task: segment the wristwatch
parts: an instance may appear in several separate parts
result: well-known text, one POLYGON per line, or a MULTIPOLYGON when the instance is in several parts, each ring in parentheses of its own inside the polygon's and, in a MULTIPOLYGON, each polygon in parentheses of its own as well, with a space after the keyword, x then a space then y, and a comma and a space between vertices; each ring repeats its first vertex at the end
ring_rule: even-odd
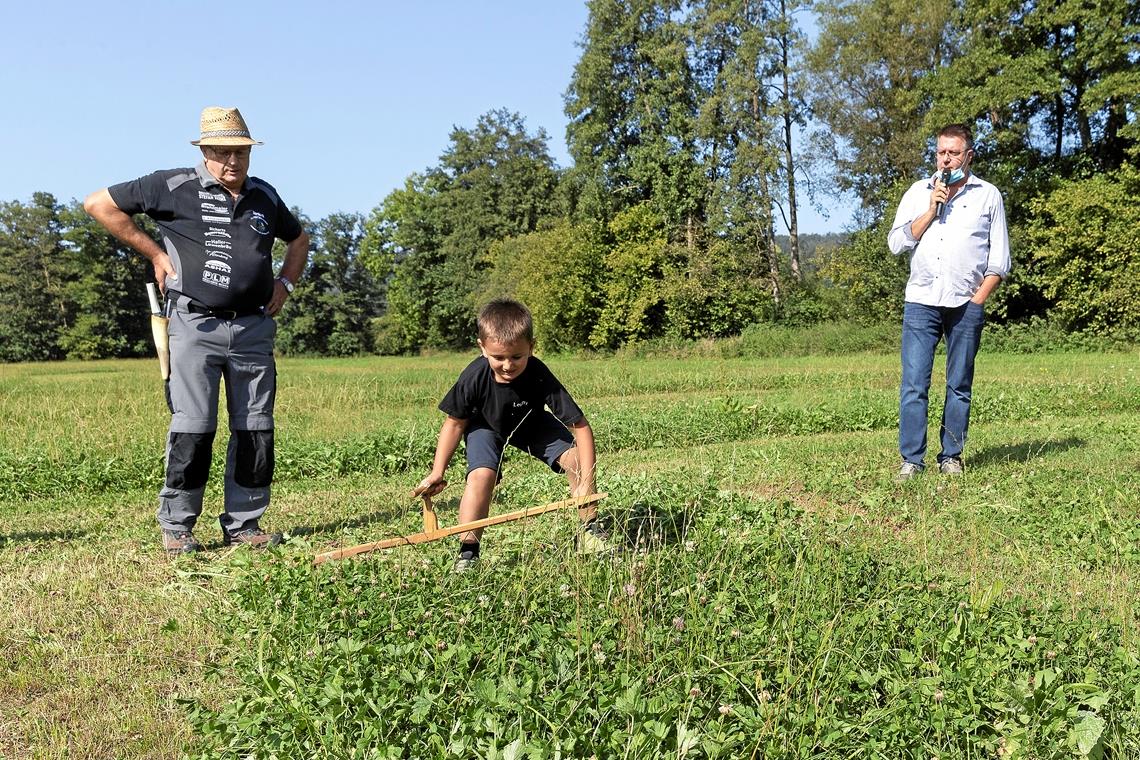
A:
POLYGON ((284 276, 279 276, 277 279, 282 283, 288 293, 291 294, 294 290, 294 285, 289 279, 284 276))

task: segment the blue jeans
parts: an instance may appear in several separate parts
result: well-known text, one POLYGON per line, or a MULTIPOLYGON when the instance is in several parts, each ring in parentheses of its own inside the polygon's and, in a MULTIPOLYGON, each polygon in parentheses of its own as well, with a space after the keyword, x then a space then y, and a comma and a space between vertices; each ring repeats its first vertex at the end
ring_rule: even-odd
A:
POLYGON ((936 345, 944 335, 947 349, 946 370, 946 395, 941 426, 941 450, 937 461, 960 457, 965 443, 968 427, 975 357, 979 348, 985 319, 983 307, 970 301, 958 307, 936 307, 909 302, 905 303, 901 349, 902 375, 900 391, 900 406, 899 451, 905 461, 922 467, 927 443, 928 397, 936 345))

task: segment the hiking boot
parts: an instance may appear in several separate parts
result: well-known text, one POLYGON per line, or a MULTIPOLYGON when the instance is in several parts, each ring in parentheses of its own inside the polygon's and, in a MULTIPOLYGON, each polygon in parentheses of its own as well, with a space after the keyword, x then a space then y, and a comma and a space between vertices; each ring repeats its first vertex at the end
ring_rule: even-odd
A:
POLYGON ((261 549, 276 546, 282 542, 282 533, 267 533, 259 528, 255 527, 245 529, 231 533, 223 530, 224 543, 226 546, 237 545, 243 545, 257 549, 261 549))
POLYGON ((577 533, 575 543, 577 553, 584 555, 616 552, 617 547, 612 540, 609 533, 601 524, 599 520, 595 519, 585 524, 577 533))
POLYGON ((964 472, 964 465, 960 457, 951 457, 944 460, 939 463, 939 470, 942 475, 962 475, 964 472))
POLYGON ((162 529, 162 541, 164 550, 170 555, 175 556, 199 551, 203 548, 190 530, 179 530, 175 531, 162 529))
POLYGON ((899 471, 895 478, 896 482, 904 482, 922 473, 923 469, 920 465, 910 462, 904 461, 901 466, 899 471))

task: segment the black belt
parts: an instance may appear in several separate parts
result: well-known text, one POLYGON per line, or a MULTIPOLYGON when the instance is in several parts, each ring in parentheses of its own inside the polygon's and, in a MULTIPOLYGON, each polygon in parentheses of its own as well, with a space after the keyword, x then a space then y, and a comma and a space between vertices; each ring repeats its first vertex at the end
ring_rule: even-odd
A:
POLYGON ((192 313, 205 315, 217 318, 230 320, 253 315, 264 315, 264 310, 260 307, 255 310, 230 310, 210 308, 192 301, 186 304, 187 310, 192 313))
POLYGON ((184 308, 191 313, 209 316, 216 318, 230 320, 253 315, 264 315, 264 307, 259 307, 252 309, 220 309, 206 306, 172 290, 168 295, 176 298, 180 297, 184 298, 184 308))

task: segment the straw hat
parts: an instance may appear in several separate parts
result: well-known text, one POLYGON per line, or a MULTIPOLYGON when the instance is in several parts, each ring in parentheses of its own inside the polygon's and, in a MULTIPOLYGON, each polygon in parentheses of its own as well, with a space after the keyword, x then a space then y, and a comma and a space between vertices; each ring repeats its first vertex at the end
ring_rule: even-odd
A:
POLYGON ((200 121, 200 127, 201 135, 199 140, 191 141, 191 145, 202 146, 235 146, 260 145, 264 143, 252 139, 246 123, 237 108, 226 108, 210 106, 202 110, 200 121))

